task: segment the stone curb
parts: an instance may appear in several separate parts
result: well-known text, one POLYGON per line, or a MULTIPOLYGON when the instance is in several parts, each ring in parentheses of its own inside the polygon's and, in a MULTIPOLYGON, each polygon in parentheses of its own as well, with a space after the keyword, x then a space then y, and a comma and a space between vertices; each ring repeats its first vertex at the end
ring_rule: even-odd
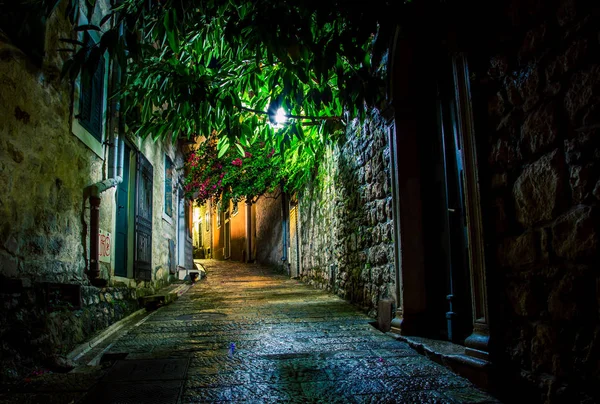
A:
MULTIPOLYGON (((108 338, 129 324, 137 322, 140 318, 145 316, 149 310, 145 307, 136 311, 106 328, 98 335, 90 340, 79 345, 70 352, 67 356, 68 359, 75 362, 108 338)), ((164 300, 165 304, 168 304, 175 300, 189 290, 193 285, 182 284, 169 293, 164 295, 169 297, 164 300)), ((162 296, 160 293, 152 296, 162 296)))
POLYGON ((445 342, 437 347, 424 341, 408 336, 403 336, 393 332, 387 332, 386 334, 391 336, 397 340, 405 342, 418 353, 439 364, 449 369, 460 376, 464 377, 485 390, 492 392, 494 387, 490 385, 490 373, 492 370, 492 365, 490 362, 464 354, 464 347, 449 342, 445 342))
POLYGON ((69 353, 67 355, 67 360, 76 361, 82 357, 106 339, 130 323, 138 320, 138 318, 146 314, 146 309, 143 308, 138 310, 126 317, 120 320, 103 330, 100 334, 88 341, 81 344, 75 348, 69 353))

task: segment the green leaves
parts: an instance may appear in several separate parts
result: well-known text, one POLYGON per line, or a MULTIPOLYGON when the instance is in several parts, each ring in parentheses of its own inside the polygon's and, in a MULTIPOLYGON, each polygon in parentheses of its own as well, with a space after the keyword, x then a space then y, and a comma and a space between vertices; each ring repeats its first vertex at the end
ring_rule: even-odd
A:
POLYGON ((220 139, 217 146, 219 151, 217 157, 219 158, 223 157, 228 150, 230 146, 230 144, 226 137, 220 139))
MULTIPOLYGON (((379 94, 383 81, 371 65, 369 47, 378 28, 384 32, 393 32, 380 17, 390 13, 392 1, 376 0, 366 9, 361 2, 344 2, 344 8, 336 2, 273 2, 269 0, 203 1, 164 0, 149 2, 137 0, 123 0, 101 19, 100 24, 105 30, 90 24, 77 27, 77 31, 96 30, 101 37, 97 53, 107 51, 121 66, 125 82, 121 94, 127 96, 127 126, 134 128, 141 137, 151 135, 156 139, 202 136, 217 139, 214 158, 221 159, 233 153, 244 158, 245 152, 262 143, 267 150, 274 149, 281 163, 282 177, 291 189, 299 189, 318 164, 326 144, 344 130, 343 111, 349 111, 352 116, 364 116, 365 105, 373 106, 384 97, 379 94), (289 119, 282 128, 272 118, 281 106, 289 119)), ((70 63, 64 64, 71 75, 96 54, 77 52, 70 63)), ((378 38, 377 44, 379 53, 386 40, 378 38)), ((78 40, 65 40, 64 42, 82 46, 78 40)))
POLYGON ((166 36, 171 50, 175 53, 179 53, 179 47, 177 22, 177 18, 176 9, 172 8, 164 14, 163 22, 165 29, 166 36))
POLYGON ((245 198, 251 199, 271 190, 278 186, 283 178, 284 171, 284 160, 264 143, 256 143, 252 145, 240 156, 241 146, 234 148, 223 148, 227 143, 213 134, 201 144, 198 149, 191 153, 186 160, 186 167, 185 190, 188 196, 193 198, 201 203, 211 199, 215 202, 222 200, 228 201, 230 200, 239 201, 245 198), (222 147, 218 154, 216 150, 221 143, 222 147))
POLYGON ((235 145, 240 155, 243 157, 245 156, 245 152, 242 146, 238 143, 235 144, 235 145))

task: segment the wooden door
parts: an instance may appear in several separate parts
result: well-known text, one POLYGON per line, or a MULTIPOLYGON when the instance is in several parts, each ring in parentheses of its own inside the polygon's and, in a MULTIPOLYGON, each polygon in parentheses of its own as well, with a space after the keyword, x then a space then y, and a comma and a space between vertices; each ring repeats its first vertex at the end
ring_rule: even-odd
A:
POLYGON ((138 152, 137 163, 136 190, 135 223, 135 255, 134 268, 136 278, 142 280, 151 280, 152 274, 152 217, 153 195, 153 168, 147 158, 138 152))

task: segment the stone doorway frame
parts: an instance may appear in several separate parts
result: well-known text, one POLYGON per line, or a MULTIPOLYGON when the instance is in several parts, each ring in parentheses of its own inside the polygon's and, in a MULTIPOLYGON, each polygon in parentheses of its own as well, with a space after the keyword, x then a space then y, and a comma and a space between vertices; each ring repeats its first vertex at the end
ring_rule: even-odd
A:
MULTIPOLYGON (((387 117, 390 149, 394 229, 394 245, 396 292, 396 311, 391 330, 401 335, 419 336, 426 328, 427 318, 427 302, 424 259, 423 216, 421 197, 421 180, 417 142, 417 114, 414 100, 419 89, 413 74, 419 69, 419 62, 413 53, 417 43, 398 29, 394 37, 390 52, 388 73, 389 77, 388 97, 389 109, 383 114, 387 117)), ((454 54, 452 58, 453 73, 456 89, 457 120, 459 135, 464 146, 465 202, 469 245, 468 249, 473 319, 473 332, 465 341, 465 354, 484 361, 489 361, 489 322, 482 217, 477 168, 477 159, 467 62, 464 54, 454 54)))

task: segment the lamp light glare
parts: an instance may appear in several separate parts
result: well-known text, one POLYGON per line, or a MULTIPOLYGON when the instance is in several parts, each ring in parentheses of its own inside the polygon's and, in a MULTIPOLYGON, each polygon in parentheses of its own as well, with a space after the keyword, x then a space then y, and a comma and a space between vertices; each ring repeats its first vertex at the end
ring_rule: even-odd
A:
POLYGON ((287 120, 286 114, 284 109, 283 108, 279 108, 276 113, 275 118, 277 125, 281 125, 285 123, 287 120))

